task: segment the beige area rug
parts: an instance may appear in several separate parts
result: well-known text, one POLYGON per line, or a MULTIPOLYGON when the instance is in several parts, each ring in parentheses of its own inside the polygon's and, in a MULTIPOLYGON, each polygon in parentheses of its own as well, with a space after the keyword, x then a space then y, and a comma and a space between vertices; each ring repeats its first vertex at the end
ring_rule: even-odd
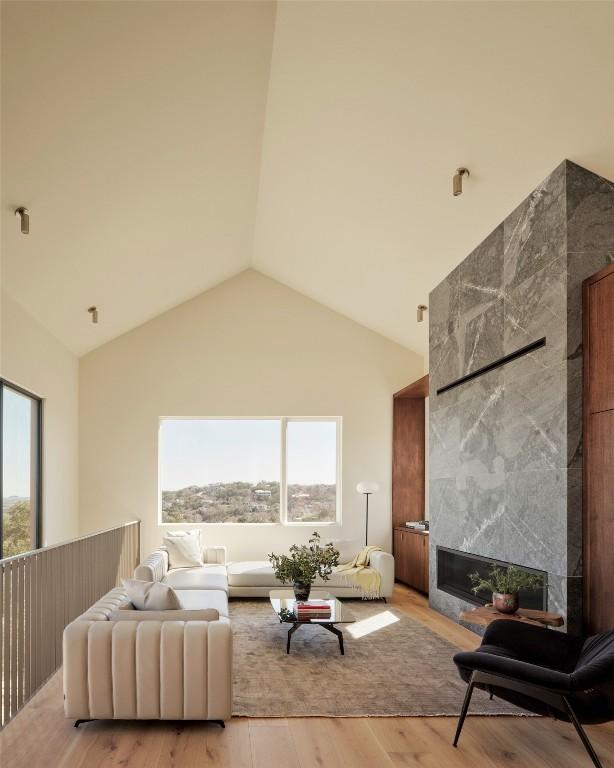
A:
MULTIPOLYGON (((234 715, 254 717, 357 716, 410 716, 459 715, 466 687, 458 675, 452 657, 458 649, 423 625, 383 602, 347 601, 357 620, 354 624, 343 625, 345 656, 340 656, 337 638, 322 627, 302 626, 293 634, 290 655, 285 654, 288 625, 278 622, 268 600, 230 600, 230 608, 234 639, 234 715)), ((490 701, 486 693, 475 690, 469 714, 524 714, 521 710, 497 700, 490 701)))

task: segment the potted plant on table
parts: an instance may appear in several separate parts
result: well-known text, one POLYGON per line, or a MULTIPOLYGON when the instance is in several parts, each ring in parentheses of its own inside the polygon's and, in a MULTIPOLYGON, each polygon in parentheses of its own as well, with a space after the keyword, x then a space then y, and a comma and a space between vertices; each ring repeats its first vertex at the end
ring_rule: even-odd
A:
POLYGON ((272 552, 269 556, 276 578, 284 584, 292 584, 296 600, 307 600, 314 581, 318 576, 325 581, 329 579, 333 570, 339 564, 339 553, 331 543, 321 546, 319 533, 314 532, 307 545, 291 545, 288 555, 277 555, 272 552))
POLYGON ((472 591, 476 594, 481 591, 487 590, 492 593, 493 607, 500 612, 506 614, 511 614, 517 612, 519 605, 519 591, 524 590, 536 590, 544 587, 542 578, 514 566, 503 569, 493 564, 486 578, 477 572, 470 574, 469 578, 473 585, 472 591))

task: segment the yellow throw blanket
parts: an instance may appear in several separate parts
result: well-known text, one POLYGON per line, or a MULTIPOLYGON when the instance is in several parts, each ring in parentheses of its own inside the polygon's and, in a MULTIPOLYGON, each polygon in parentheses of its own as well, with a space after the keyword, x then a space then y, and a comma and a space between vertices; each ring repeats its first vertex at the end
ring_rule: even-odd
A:
POLYGON ((350 562, 338 565, 334 572, 341 573, 343 578, 348 582, 348 585, 362 592, 364 599, 376 599, 380 597, 381 576, 379 572, 373 568, 369 567, 371 553, 374 551, 381 551, 381 547, 377 546, 365 546, 350 562))

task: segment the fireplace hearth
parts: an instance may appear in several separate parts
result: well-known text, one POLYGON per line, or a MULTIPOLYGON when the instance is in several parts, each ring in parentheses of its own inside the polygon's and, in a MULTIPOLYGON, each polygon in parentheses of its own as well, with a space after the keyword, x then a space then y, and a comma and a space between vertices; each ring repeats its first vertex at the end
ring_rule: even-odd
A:
POLYGON ((475 593, 471 590, 470 574, 477 572, 486 578, 493 564, 507 570, 511 565, 541 578, 544 588, 540 590, 530 591, 521 591, 519 595, 520 607, 530 609, 547 610, 547 573, 542 571, 502 561, 452 549, 437 545, 436 549, 437 567, 437 588, 464 601, 477 605, 483 605, 492 601, 492 595, 486 591, 475 593))

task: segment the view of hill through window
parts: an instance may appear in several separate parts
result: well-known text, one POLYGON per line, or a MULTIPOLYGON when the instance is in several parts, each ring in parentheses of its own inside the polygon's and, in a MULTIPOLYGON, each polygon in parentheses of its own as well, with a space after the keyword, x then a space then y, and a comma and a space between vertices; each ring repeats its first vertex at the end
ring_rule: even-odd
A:
POLYGON ((337 519, 337 422, 333 420, 285 420, 279 419, 221 420, 188 420, 166 419, 161 422, 160 437, 161 523, 278 523, 285 512, 289 522, 329 522, 337 519), (282 487, 281 476, 282 439, 286 438, 286 488, 282 487))

